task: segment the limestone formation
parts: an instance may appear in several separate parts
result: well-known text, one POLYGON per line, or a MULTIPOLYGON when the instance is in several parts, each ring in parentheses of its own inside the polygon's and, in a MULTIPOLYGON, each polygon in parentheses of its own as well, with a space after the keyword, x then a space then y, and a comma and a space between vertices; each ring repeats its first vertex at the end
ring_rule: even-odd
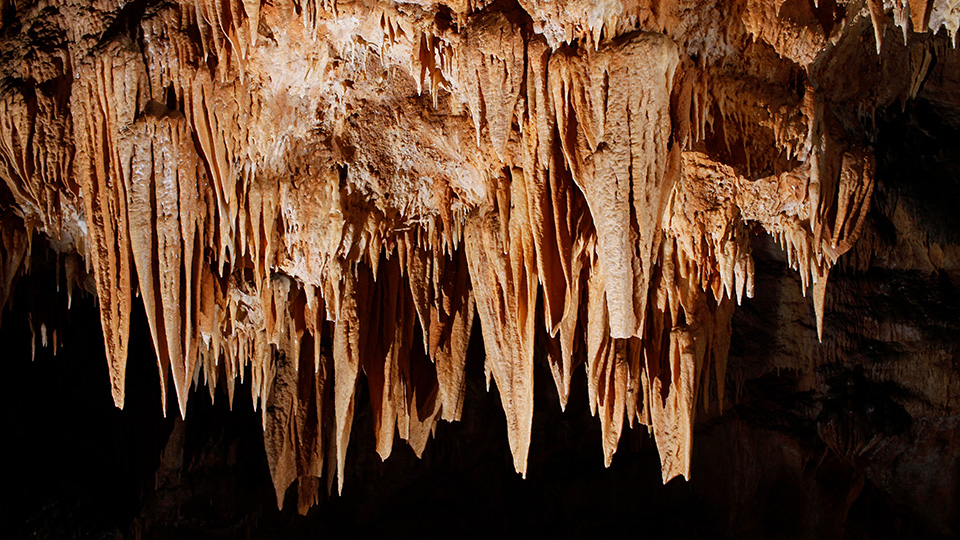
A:
POLYGON ((0 302, 6 302, 18 274, 30 272, 31 239, 43 234, 60 255, 70 297, 86 289, 98 298, 114 403, 123 408, 128 355, 131 312, 143 304, 155 348, 161 408, 187 416, 192 392, 224 384, 232 402, 236 380, 252 380, 253 406, 262 411, 265 446, 279 505, 295 482, 302 513, 315 503, 322 481, 342 485, 359 385, 367 385, 379 455, 386 460, 398 435, 420 455, 439 421, 459 421, 464 404, 464 367, 475 316, 483 338, 487 382, 500 394, 516 471, 525 475, 534 409, 534 357, 544 353, 565 407, 574 369, 586 369, 590 409, 600 419, 605 460, 609 466, 625 425, 648 425, 659 449, 664 481, 689 473, 696 410, 723 404, 732 310, 755 290, 751 237, 769 233, 783 248, 815 307, 822 336, 829 270, 857 243, 870 204, 876 168, 867 121, 876 110, 915 97, 935 60, 955 56, 960 6, 949 0, 772 1, 768 0, 419 2, 319 0, 120 1, 11 0, 3 4, 0 34, 0 302), (169 384, 177 404, 165 403, 169 384))

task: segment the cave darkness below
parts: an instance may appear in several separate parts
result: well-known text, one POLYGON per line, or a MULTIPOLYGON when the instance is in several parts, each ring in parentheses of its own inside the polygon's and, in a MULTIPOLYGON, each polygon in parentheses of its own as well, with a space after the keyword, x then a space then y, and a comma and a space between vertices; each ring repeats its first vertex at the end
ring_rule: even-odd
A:
MULTIPOLYGON (((322 486, 320 504, 303 517, 297 514, 295 489, 289 490, 284 510, 277 509, 264 451, 260 414, 251 409, 249 383, 240 386, 232 412, 222 385, 213 404, 205 387, 193 391, 186 421, 180 421, 173 405, 164 419, 160 406, 158 373, 142 303, 134 301, 125 410, 113 407, 96 304, 90 293, 76 293, 68 312, 64 290, 54 294, 56 277, 53 255, 40 238, 34 240, 32 273, 21 277, 0 329, 8 394, 3 423, 8 456, 5 477, 7 500, 0 512, 4 536, 22 538, 282 538, 390 535, 435 537, 606 536, 619 532, 648 538, 773 537, 919 538, 960 535, 960 464, 957 418, 936 418, 940 432, 932 438, 941 461, 901 464, 880 481, 868 456, 840 456, 818 435, 817 422, 834 409, 857 419, 857 406, 885 412, 883 441, 911 449, 919 419, 909 417, 901 403, 912 398, 891 382, 864 376, 863 362, 925 362, 923 357, 864 336, 852 348, 857 354, 838 364, 814 366, 822 392, 797 392, 798 370, 777 370, 773 358, 799 354, 780 334, 815 335, 812 301, 791 321, 777 317, 778 306, 800 294, 799 277, 787 268, 781 249, 763 234, 755 240, 757 294, 735 311, 725 411, 698 411, 691 479, 662 484, 656 446, 643 428, 626 429, 610 469, 603 468, 599 421, 588 413, 584 368, 576 370, 568 410, 563 414, 541 349, 537 353, 534 427, 526 480, 514 472, 497 390, 485 391, 482 346, 477 318, 468 356, 466 401, 461 423, 440 423, 421 460, 398 438, 391 458, 381 464, 375 450, 371 410, 362 379, 342 496, 330 495, 322 486), (31 361, 30 319, 56 322, 62 346, 55 357, 35 335, 36 357, 31 361), (903 493, 896 476, 921 469, 913 493, 903 493), (837 397, 837 380, 853 389, 837 397), (940 486, 925 485, 923 478, 940 478, 940 486)), ((875 137, 878 185, 869 225, 895 244, 899 232, 884 212, 892 198, 909 203, 919 224, 942 244, 960 241, 960 140, 959 119, 928 101, 916 100, 877 115, 875 137)), ((960 373, 960 305, 955 294, 960 277, 948 271, 931 274, 876 267, 857 273, 842 264, 832 272, 828 294, 825 342, 854 327, 866 308, 872 318, 921 320, 928 344, 953 353, 953 373, 960 373), (853 286, 863 302, 843 303, 841 293, 853 286)))

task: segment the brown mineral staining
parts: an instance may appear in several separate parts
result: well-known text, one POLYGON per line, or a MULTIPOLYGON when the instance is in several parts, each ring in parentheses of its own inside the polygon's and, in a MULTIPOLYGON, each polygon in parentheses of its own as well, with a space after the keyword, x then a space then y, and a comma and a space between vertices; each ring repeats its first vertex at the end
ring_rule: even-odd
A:
POLYGON ((949 2, 840 3, 834 7, 755 0, 744 2, 447 2, 445 6, 358 2, 199 2, 148 7, 140 17, 109 1, 84 8, 44 0, 12 4, 17 28, 4 21, 0 118, 0 219, 0 302, 8 298, 16 273, 28 269, 31 234, 44 233, 67 258, 69 288, 91 274, 99 304, 114 401, 121 408, 133 296, 142 297, 161 375, 161 400, 171 380, 181 415, 186 415, 191 388, 224 384, 232 403, 236 379, 252 381, 254 407, 262 409, 266 450, 279 505, 295 480, 302 513, 316 501, 320 478, 342 484, 359 384, 368 384, 379 455, 386 460, 398 435, 420 455, 440 420, 457 421, 463 412, 467 347, 476 314, 486 352, 485 373, 500 395, 516 470, 525 475, 533 414, 533 368, 540 342, 565 408, 573 370, 585 364, 590 410, 600 418, 605 464, 610 465, 625 424, 649 426, 660 451, 664 480, 689 473, 695 410, 722 402, 732 312, 755 289, 750 237, 765 231, 779 242, 813 298, 822 335, 825 288, 830 269, 857 241, 870 203, 876 165, 865 132, 837 111, 855 110, 864 118, 880 107, 915 95, 934 57, 956 53, 924 32, 945 27, 954 38, 960 17, 949 2), (880 52, 903 73, 873 66, 851 94, 843 65, 880 52), (895 30, 904 34, 897 46, 887 44, 895 30))

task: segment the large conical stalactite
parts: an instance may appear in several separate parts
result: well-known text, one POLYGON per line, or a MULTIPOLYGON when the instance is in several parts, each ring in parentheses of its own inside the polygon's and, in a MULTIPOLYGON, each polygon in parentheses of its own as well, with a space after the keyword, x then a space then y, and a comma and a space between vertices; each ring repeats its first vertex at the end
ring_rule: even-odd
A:
POLYGON ((659 236, 660 214, 675 180, 677 165, 669 166, 679 155, 679 148, 670 149, 670 96, 678 60, 676 48, 672 41, 654 34, 640 34, 626 39, 604 44, 600 50, 576 55, 556 54, 551 57, 549 81, 565 163, 586 198, 597 232, 597 257, 605 294, 611 337, 619 338, 637 337, 643 325, 647 289, 659 236))
POLYGON ((830 269, 859 237, 870 202, 876 165, 862 120, 880 107, 914 97, 936 55, 957 54, 940 40, 916 32, 944 27, 955 35, 960 18, 948 2, 870 3, 824 24, 823 8, 805 5, 781 15, 781 2, 750 1, 690 10, 685 2, 657 5, 447 2, 443 9, 394 3, 203 1, 122 8, 111 1, 87 8, 40 0, 12 5, 19 31, 4 21, 0 67, 0 220, 0 303, 5 302, 18 272, 28 271, 32 234, 43 233, 68 260, 67 287, 92 284, 99 306, 114 402, 123 408, 130 315, 139 294, 146 313, 160 374, 160 402, 166 413, 169 384, 184 417, 194 387, 224 385, 232 405, 236 380, 251 379, 253 406, 262 410, 265 447, 279 505, 295 481, 301 513, 315 503, 322 477, 342 489, 359 385, 367 384, 379 456, 389 458, 397 435, 421 455, 439 420, 459 420, 464 406, 466 353, 476 315, 482 334, 487 382, 494 382, 503 406, 515 469, 525 475, 533 417, 535 361, 541 343, 563 408, 568 404, 573 370, 585 365, 590 410, 600 419, 605 464, 610 465, 625 425, 648 425, 660 451, 663 479, 689 475, 695 410, 725 401, 725 374, 733 309, 755 287, 750 237, 764 230, 775 237, 811 292, 822 336, 826 284, 830 269), (847 91, 838 69, 878 50, 909 72, 881 93, 885 70, 858 96, 847 91), (905 30, 897 47, 880 41, 892 23, 905 30))
POLYGON ((523 180, 515 181, 508 172, 497 178, 496 199, 491 205, 468 218, 464 240, 486 350, 485 371, 488 383, 495 380, 507 419, 508 436, 517 471, 525 475, 533 415, 533 357, 537 286, 537 279, 532 250, 532 239, 527 225, 524 202, 512 204, 514 196, 521 201, 525 199, 523 180))
MULTIPOLYGON (((129 41, 117 40, 104 55, 93 57, 79 67, 78 72, 85 84, 77 85, 70 97, 75 103, 71 108, 76 136, 76 173, 80 187, 91 244, 88 259, 96 278, 101 317, 114 401, 119 407, 123 407, 130 314, 132 303, 133 262, 124 176, 130 172, 125 169, 131 160, 132 145, 121 144, 119 128, 132 126, 141 105, 142 64, 134 60, 137 53, 129 41)), ((144 281, 153 278, 145 270, 144 281)), ((165 365, 163 356, 158 356, 161 366, 165 365)))

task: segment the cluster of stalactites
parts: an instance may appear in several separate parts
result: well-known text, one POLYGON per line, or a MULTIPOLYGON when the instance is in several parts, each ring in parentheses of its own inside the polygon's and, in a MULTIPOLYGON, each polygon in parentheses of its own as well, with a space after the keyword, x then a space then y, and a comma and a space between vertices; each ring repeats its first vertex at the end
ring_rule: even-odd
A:
MULTIPOLYGON (((222 383, 232 404, 236 380, 250 377, 254 407, 262 409, 267 455, 279 502, 296 479, 302 512, 315 502, 320 477, 342 484, 358 384, 367 381, 379 454, 386 460, 398 434, 420 455, 439 420, 458 421, 463 407, 466 355, 475 313, 483 333, 486 377, 500 392, 516 471, 525 474, 532 426, 535 342, 542 343, 563 407, 568 404, 572 370, 585 363, 590 410, 601 420, 605 464, 610 465, 625 423, 649 425, 660 451, 664 480, 689 473, 695 409, 722 400, 733 307, 754 290, 750 235, 757 224, 777 238, 814 296, 821 333, 827 271, 858 237, 872 191, 873 157, 830 137, 814 91, 776 103, 767 88, 748 88, 691 62, 672 38, 642 31, 603 41, 604 28, 620 28, 608 13, 598 17, 589 46, 551 49, 547 41, 498 11, 465 18, 453 29, 411 24, 394 10, 368 14, 381 40, 352 39, 353 54, 406 49, 408 77, 437 104, 442 92, 466 107, 476 138, 463 160, 490 166, 482 173, 481 200, 465 204, 451 185, 421 178, 435 213, 400 222, 361 200, 354 163, 333 152, 311 154, 313 147, 341 145, 341 134, 311 142, 331 107, 316 102, 308 115, 289 105, 283 118, 321 118, 289 138, 275 137, 285 126, 261 117, 277 113, 265 93, 279 84, 256 70, 265 62, 257 53, 297 40, 331 48, 337 17, 317 0, 303 7, 307 31, 263 27, 257 2, 202 2, 142 20, 139 43, 122 34, 70 64, 68 103, 4 95, 0 163, 16 202, 48 220, 41 228, 73 239, 95 280, 114 400, 122 408, 130 317, 135 292, 142 297, 158 361, 163 401, 170 381, 183 416, 191 390, 204 381, 212 396, 222 383), (762 128, 797 166, 775 175, 751 180, 751 164, 770 165, 748 151, 748 139, 762 128), (746 176, 694 148, 709 137, 719 116, 727 148, 743 144, 746 176), (61 223, 73 203, 83 207, 84 227, 71 229, 61 223), (26 129, 54 142, 24 141, 26 129), (303 166, 278 170, 286 158, 303 166), (186 30, 198 26, 199 44, 186 30)), ((4 227, 0 249, 0 301, 27 252, 29 235, 4 227)), ((326 70, 349 62, 326 54, 326 70)), ((303 82, 325 81, 321 70, 297 80, 303 82)))

